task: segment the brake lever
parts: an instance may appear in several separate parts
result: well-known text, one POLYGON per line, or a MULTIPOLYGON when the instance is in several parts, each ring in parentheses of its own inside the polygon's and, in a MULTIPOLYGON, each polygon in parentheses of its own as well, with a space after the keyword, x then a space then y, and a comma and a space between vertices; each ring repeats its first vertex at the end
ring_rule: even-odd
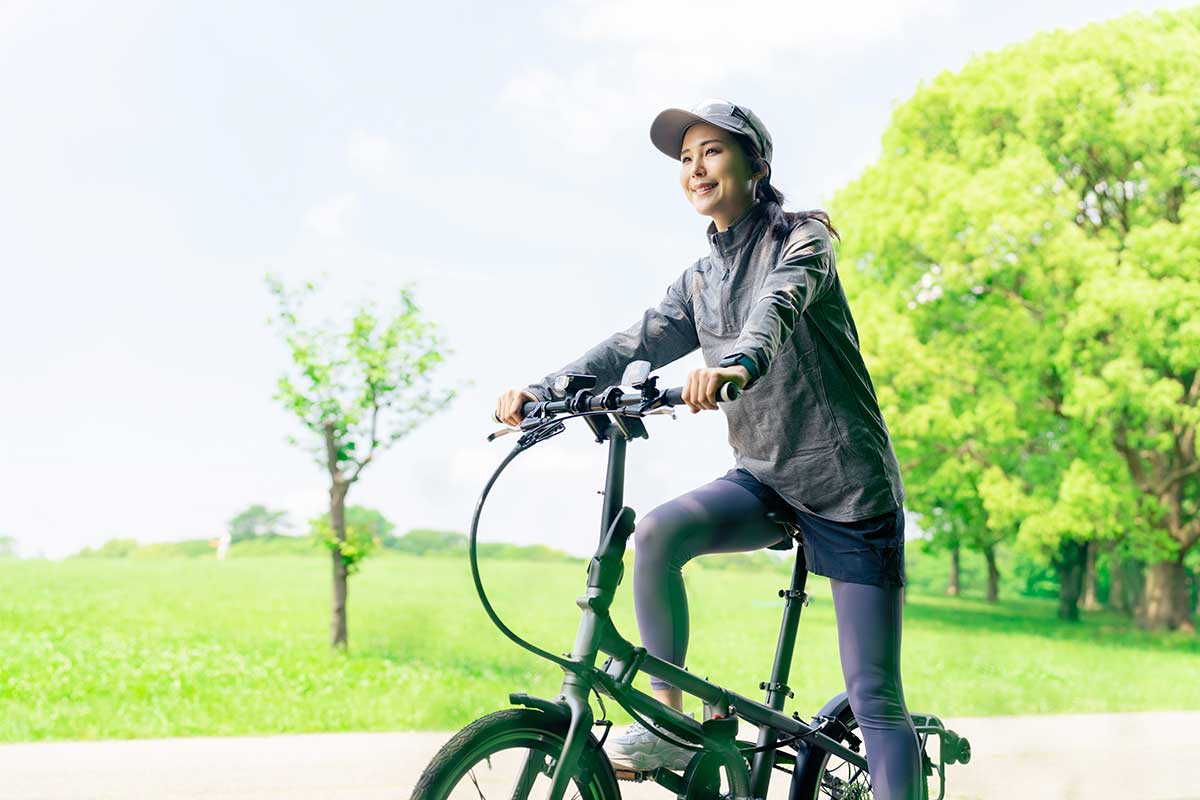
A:
POLYGON ((501 436, 511 433, 519 432, 519 429, 507 427, 492 433, 487 436, 487 441, 493 441, 501 436))

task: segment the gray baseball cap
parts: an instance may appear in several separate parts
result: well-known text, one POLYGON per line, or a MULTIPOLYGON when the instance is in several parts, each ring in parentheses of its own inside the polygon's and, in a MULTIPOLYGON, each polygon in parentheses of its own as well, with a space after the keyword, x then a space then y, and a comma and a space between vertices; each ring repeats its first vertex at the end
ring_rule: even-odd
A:
POLYGON ((760 156, 770 164, 773 153, 772 141, 769 133, 759 117, 746 106, 740 106, 719 98, 709 98, 687 110, 672 107, 659 113, 652 123, 650 130, 651 141, 660 151, 676 160, 680 160, 684 134, 688 127, 699 122, 706 122, 732 132, 746 135, 757 149, 760 156))

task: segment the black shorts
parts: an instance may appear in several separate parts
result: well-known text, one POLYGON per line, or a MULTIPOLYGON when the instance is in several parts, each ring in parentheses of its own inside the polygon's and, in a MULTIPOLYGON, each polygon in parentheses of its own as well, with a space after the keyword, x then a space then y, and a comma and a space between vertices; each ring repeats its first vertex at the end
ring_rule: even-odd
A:
MULTIPOLYGON (((719 478, 734 482, 755 494, 770 512, 775 512, 781 520, 793 521, 799 527, 808 568, 812 573, 847 582, 887 587, 904 585, 904 520, 903 507, 864 520, 845 522, 831 520, 794 508, 770 487, 762 483, 746 470, 737 467, 719 478)), ((771 549, 789 549, 786 540, 771 549)))

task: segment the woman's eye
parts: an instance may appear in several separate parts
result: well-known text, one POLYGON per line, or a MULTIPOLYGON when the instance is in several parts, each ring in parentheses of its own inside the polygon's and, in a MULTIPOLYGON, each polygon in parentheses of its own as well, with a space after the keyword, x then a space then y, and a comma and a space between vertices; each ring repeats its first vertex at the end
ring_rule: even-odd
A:
MULTIPOLYGON (((716 148, 709 147, 705 152, 706 156, 708 153, 721 152, 716 148)), ((690 158, 685 156, 681 159, 681 163, 686 163, 690 158)))

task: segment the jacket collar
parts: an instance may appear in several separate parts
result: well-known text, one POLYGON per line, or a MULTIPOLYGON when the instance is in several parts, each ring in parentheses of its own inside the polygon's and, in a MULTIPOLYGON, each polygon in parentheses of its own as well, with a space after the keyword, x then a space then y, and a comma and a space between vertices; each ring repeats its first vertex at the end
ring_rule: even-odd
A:
POLYGON ((707 229, 707 235, 713 256, 721 260, 740 250, 751 238, 759 226, 758 222, 763 218, 766 204, 760 199, 755 199, 745 212, 732 222, 725 231, 717 231, 714 220, 709 222, 707 229))

